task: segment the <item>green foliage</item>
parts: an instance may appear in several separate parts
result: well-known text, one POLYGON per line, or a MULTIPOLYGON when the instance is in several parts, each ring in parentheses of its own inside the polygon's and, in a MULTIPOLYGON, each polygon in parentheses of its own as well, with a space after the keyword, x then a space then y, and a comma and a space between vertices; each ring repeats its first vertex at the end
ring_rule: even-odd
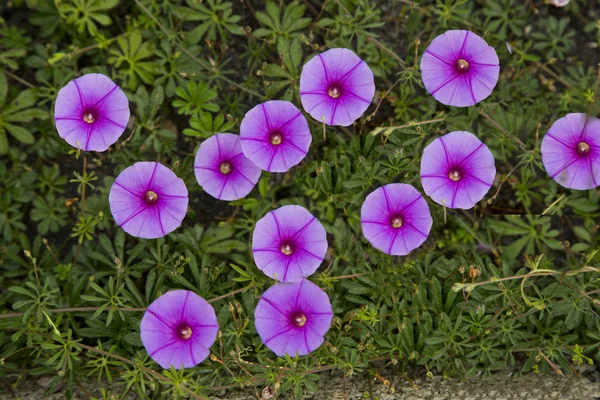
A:
POLYGON ((67 211, 64 206, 64 202, 59 199, 56 199, 53 194, 49 194, 45 199, 37 196, 33 202, 33 208, 31 212, 31 220, 38 222, 38 232, 43 235, 47 234, 49 232, 58 232, 60 228, 66 225, 66 215, 67 211))
POLYGON ((243 28, 237 24, 242 18, 238 15, 232 15, 232 3, 227 1, 217 0, 207 0, 207 6, 196 0, 186 0, 188 7, 179 7, 175 12, 179 17, 186 21, 200 21, 201 23, 188 33, 187 38, 188 43, 198 43, 205 35, 208 40, 214 41, 218 39, 225 41, 229 38, 228 34, 239 35, 243 34, 243 28))
POLYGON ((58 11, 64 18, 67 24, 74 25, 80 34, 87 30, 90 35, 95 36, 98 32, 97 24, 103 26, 107 26, 111 25, 112 21, 107 12, 118 4, 120 0, 68 0, 58 3, 58 11))
POLYGON ((548 58, 556 57, 559 58, 564 58, 567 53, 574 47, 574 40, 575 32, 566 29, 570 23, 569 18, 564 18, 558 19, 554 17, 549 17, 543 24, 544 32, 536 32, 532 35, 536 42, 533 47, 536 49, 544 51, 548 58))
POLYGON ((560 10, 542 2, 451 0, 398 1, 348 0, 321 2, 310 1, 136 0, 29 0, 8 2, 0 24, 0 342, 0 377, 9 384, 0 387, 0 399, 41 375, 49 377, 48 395, 61 389, 67 397, 122 398, 213 398, 226 386, 259 393, 268 386, 281 398, 312 396, 328 373, 376 375, 389 366, 401 376, 416 374, 465 377, 502 371, 514 373, 571 373, 583 365, 600 363, 600 229, 600 192, 565 190, 548 177, 541 161, 540 143, 552 122, 570 112, 599 113, 598 80, 599 8, 574 1, 560 10), (314 139, 305 160, 286 174, 263 174, 251 195, 229 204, 212 199, 197 186, 192 161, 202 140, 221 132, 238 133, 244 113, 260 102, 285 98, 301 108, 298 92, 302 66, 318 53, 332 47, 352 48, 374 71, 378 93, 364 116, 350 127, 329 127, 306 115, 314 139), (278 358, 263 345, 254 328, 254 312, 259 296, 274 283, 255 267, 250 248, 255 222, 272 209, 286 204, 303 204, 322 222, 328 234, 329 250, 324 264, 310 279, 326 290, 336 315, 323 345, 309 356, 278 358), (421 190, 419 172, 423 148, 437 136, 454 130, 470 130, 489 146, 496 160, 497 175, 492 189, 473 210, 450 210, 428 201, 435 223, 426 243, 405 257, 391 257, 374 250, 361 235, 360 210, 366 195, 380 185, 403 181, 421 190), (140 312, 166 290, 189 289, 212 301, 221 329, 210 358, 192 370, 162 370, 148 355, 139 339, 140 312), (117 174, 137 161, 160 160, 185 181, 191 199, 184 225, 162 239, 144 240, 128 236, 113 222, 107 196, 117 174), (470 29, 495 48, 501 61, 501 77, 491 97, 473 107, 455 108, 440 105, 423 88, 418 65, 431 40, 448 29, 470 29), (131 121, 120 140, 105 153, 87 153, 72 148, 57 135, 52 119, 57 91, 74 77, 93 72, 106 74, 123 88, 131 104, 131 121))
POLYGON ((212 113, 206 112, 191 118, 189 122, 190 128, 183 129, 183 134, 190 136, 194 136, 203 138, 207 138, 221 132, 231 132, 234 126, 235 126, 233 122, 225 120, 224 114, 219 114, 214 119, 212 113))
POLYGON ((189 81, 186 87, 178 87, 174 93, 179 97, 172 102, 173 107, 177 108, 179 114, 192 115, 197 115, 204 111, 208 111, 215 112, 219 111, 219 106, 212 101, 217 97, 217 91, 211 88, 204 82, 197 82, 189 81))
POLYGON ((46 119, 48 115, 47 111, 33 107, 36 101, 35 91, 32 89, 24 90, 11 100, 8 100, 8 86, 6 76, 0 71, 0 154, 6 154, 9 147, 7 133, 20 142, 26 144, 32 144, 34 141, 34 137, 30 130, 20 124, 29 122, 35 119, 46 119))
POLYGON ((487 29, 495 33, 501 39, 505 39, 509 37, 517 37, 522 34, 522 30, 527 22, 527 18, 526 7, 516 0, 503 0, 492 2, 486 2, 484 13, 488 22, 487 29))
POLYGON ((302 31, 310 25, 312 19, 303 17, 307 6, 301 4, 297 1, 293 1, 288 4, 281 10, 279 6, 273 1, 270 0, 266 2, 265 11, 258 11, 255 18, 265 27, 257 29, 253 32, 254 36, 261 38, 264 37, 268 38, 274 43, 279 44, 281 40, 288 39, 299 38, 302 31))
POLYGON ((299 101, 299 82, 301 69, 302 55, 301 44, 299 40, 294 40, 290 42, 282 38, 278 43, 278 52, 282 58, 282 64, 268 64, 263 68, 262 73, 265 78, 266 92, 267 96, 273 98, 279 94, 281 99, 289 101, 299 101), (281 93, 284 88, 285 92, 281 93))

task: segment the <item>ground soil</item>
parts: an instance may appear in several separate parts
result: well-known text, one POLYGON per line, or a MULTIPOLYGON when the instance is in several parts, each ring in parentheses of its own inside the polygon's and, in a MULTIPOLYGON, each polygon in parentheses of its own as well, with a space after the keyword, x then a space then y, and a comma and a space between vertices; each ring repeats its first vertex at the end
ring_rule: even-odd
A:
MULTIPOLYGON (((358 374, 344 380, 341 374, 322 374, 318 384, 319 390, 315 393, 301 398, 305 400, 515 400, 600 400, 600 372, 594 369, 577 376, 536 375, 532 374, 517 377, 502 373, 491 376, 471 378, 467 380, 445 380, 440 377, 430 379, 423 377, 415 378, 409 381, 390 370, 385 370, 380 373, 381 377, 390 381, 390 385, 386 387, 380 379, 369 378, 366 374, 358 374)), ((60 390, 50 395, 44 395, 44 387, 51 378, 42 377, 28 382, 21 382, 20 386, 12 391, 12 395, 6 393, 1 395, 1 399, 12 400, 59 400, 64 399, 64 392, 60 390)), ((254 388, 212 393, 211 398, 222 400, 244 400, 257 399, 256 393, 262 394, 264 387, 258 387, 255 392, 254 388)), ((78 389, 73 400, 90 399, 91 394, 101 399, 99 389, 88 386, 85 393, 78 389)), ((119 395, 119 388, 112 387, 111 393, 119 395)), ((276 398, 283 400, 292 399, 291 395, 276 398)), ((134 399, 138 397, 131 395, 127 399, 134 399)))

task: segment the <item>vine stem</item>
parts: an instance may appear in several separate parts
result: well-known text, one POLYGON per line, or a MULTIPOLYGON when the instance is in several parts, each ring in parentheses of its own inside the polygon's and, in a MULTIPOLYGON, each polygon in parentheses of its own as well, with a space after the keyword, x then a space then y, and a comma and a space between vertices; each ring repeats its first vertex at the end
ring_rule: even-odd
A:
POLYGON ((339 276, 328 278, 328 280, 335 280, 350 279, 367 275, 366 271, 365 273, 359 273, 341 276, 339 276))
MULTIPOLYGON (((96 311, 100 309, 100 307, 77 307, 73 308, 65 308, 51 309, 45 311, 51 313, 85 312, 96 311)), ((235 295, 245 291, 254 287, 254 283, 247 286, 208 300, 209 304, 235 295)), ((129 308, 117 308, 113 310, 123 312, 142 312, 146 311, 146 308, 129 308)), ((10 313, 6 314, 0 314, 0 319, 10 318, 15 317, 20 317, 24 315, 24 313, 10 313)), ((105 309, 109 309, 108 307, 105 309)))
POLYGON ((477 109, 478 113, 482 116, 498 129, 498 130, 506 135, 509 135, 521 146, 523 150, 527 151, 527 147, 524 142, 523 142, 518 138, 514 135, 510 135, 508 131, 503 127, 483 110, 484 109, 477 109))
POLYGON ((569 83, 561 77, 546 65, 543 64, 539 62, 535 62, 537 66, 545 71, 552 76, 566 87, 572 90, 576 89, 569 83))
POLYGON ((393 130, 401 129, 406 128, 440 122, 442 122, 446 119, 442 117, 443 118, 436 118, 424 121, 416 122, 410 122, 406 124, 388 127, 381 127, 374 129, 371 133, 372 135, 376 135, 383 131, 384 136, 389 136, 393 130))
MULTIPOLYGON (((84 312, 96 311, 100 309, 100 307, 74 307, 72 308, 65 308, 49 309, 45 312, 52 313, 84 312)), ((212 303, 235 295, 246 291, 256 286, 252 283, 247 286, 230 292, 220 296, 207 300, 208 303, 212 303)), ((114 311, 123 312, 144 312, 148 308, 136 308, 126 307, 124 308, 115 308, 114 311)), ((355 274, 329 278, 327 279, 334 280, 349 279, 367 275, 367 273, 359 273, 355 274)), ((25 312, 20 312, 18 313, 14 313, 0 314, 0 319, 3 319, 23 316, 25 312)))
POLYGON ((403 59, 382 43, 370 35, 367 39, 367 41, 371 41, 372 42, 378 47, 382 49, 388 53, 397 60, 400 64, 404 66, 405 65, 405 61, 403 59))
POLYGON ((216 301, 233 296, 236 294, 243 292, 254 287, 254 286, 253 282, 251 284, 243 288, 238 289, 223 295, 214 298, 207 301, 210 303, 216 302, 216 301))
POLYGON ((589 266, 585 266, 579 269, 570 271, 562 272, 554 270, 545 269, 535 270, 527 274, 521 275, 516 275, 507 277, 491 279, 486 281, 474 283, 458 283, 454 284, 453 290, 457 291, 463 289, 470 291, 479 286, 517 279, 527 279, 533 277, 555 275, 562 275, 571 276, 586 272, 593 272, 600 273, 600 269, 589 266))
POLYGON ((5 74, 11 78, 28 87, 29 88, 34 88, 36 87, 32 84, 19 77, 4 69, 0 70, 5 74))

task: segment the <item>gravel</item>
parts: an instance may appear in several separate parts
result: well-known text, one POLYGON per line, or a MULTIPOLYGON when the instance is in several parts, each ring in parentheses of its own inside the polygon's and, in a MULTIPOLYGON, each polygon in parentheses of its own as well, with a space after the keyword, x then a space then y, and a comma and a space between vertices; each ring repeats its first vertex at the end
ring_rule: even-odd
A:
MULTIPOLYGON (((390 370, 384 370, 380 375, 381 379, 369 380, 366 375, 357 375, 347 378, 345 384, 342 375, 322 374, 318 383, 319 389, 315 394, 304 396, 304 400, 460 400, 544 400, 548 399, 565 400, 600 400, 600 372, 595 370, 587 372, 580 377, 573 376, 539 375, 531 374, 519 377, 501 374, 485 377, 471 378, 467 380, 445 380, 438 376, 431 379, 419 378, 409 381, 396 375, 390 370), (389 386, 384 385, 382 379, 389 379, 389 386)), ((41 377, 36 380, 22 381, 16 389, 4 385, 0 386, 0 399, 31 400, 37 399, 52 400, 64 399, 64 393, 60 390, 53 394, 45 396, 43 386, 49 382, 49 377, 41 377)), ((229 400, 237 400, 256 399, 254 388, 229 392, 213 393, 218 399, 229 400)), ((102 398, 98 387, 86 386, 87 393, 76 392, 74 400, 89 399, 91 393, 97 398, 102 398)), ((117 387, 111 387, 111 393, 119 397, 121 390, 117 387)), ((285 400, 293 398, 285 395, 272 400, 285 400)), ((257 392, 261 393, 264 387, 259 387, 257 392)))

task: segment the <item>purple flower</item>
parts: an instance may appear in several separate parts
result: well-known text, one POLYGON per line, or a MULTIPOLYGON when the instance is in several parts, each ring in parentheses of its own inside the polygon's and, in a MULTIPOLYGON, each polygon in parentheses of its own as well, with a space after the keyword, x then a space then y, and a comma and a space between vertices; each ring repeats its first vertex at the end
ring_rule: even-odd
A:
POLYGON ((256 223, 252 243, 253 257, 258 268, 271 278, 284 282, 293 282, 309 276, 314 273, 324 259, 328 246, 325 230, 320 222, 305 208, 295 205, 287 205, 268 213, 256 223))
POLYGON ((326 293, 313 283, 307 280, 300 280, 299 282, 289 283, 277 283, 267 290, 260 299, 255 310, 255 326, 264 344, 278 356, 286 354, 290 356, 306 355, 319 347, 324 341, 324 336, 329 329, 333 318, 331 303, 326 293))
POLYGON ((564 187, 579 190, 588 190, 600 186, 600 119, 581 113, 571 113, 557 120, 550 128, 544 138, 541 146, 542 160, 547 172, 551 178, 564 187))
POLYGON ((219 328, 214 309, 206 300, 191 291, 185 290, 175 290, 166 293, 155 300, 147 309, 142 319, 140 327, 142 342, 150 357, 162 367, 166 369, 172 366, 177 369, 193 367, 202 362, 210 353, 209 349, 215 341, 219 328))
POLYGON ((196 179, 201 187, 209 194, 217 199, 230 201, 243 198, 252 190, 260 178, 261 170, 245 157, 242 151, 239 135, 222 133, 213 136, 202 143, 196 154, 194 166, 196 179))
POLYGON ((471 133, 463 131, 456 131, 437 138, 426 147, 421 162, 421 178, 424 191, 429 196, 437 203, 450 208, 470 209, 483 198, 490 188, 494 180, 496 171, 493 155, 486 145, 471 133))
POLYGON ((300 80, 300 96, 303 107, 317 121, 332 125, 349 126, 364 113, 370 104, 375 92, 374 76, 368 65, 352 51, 344 48, 334 48, 314 57, 304 65, 300 80))
POLYGON ((272 172, 285 172, 302 161, 306 155, 311 144, 312 138, 306 119, 298 109, 291 103, 287 101, 274 100, 259 104, 246 113, 241 123, 240 130, 241 145, 244 155, 258 167, 264 170, 272 172))
POLYGON ((364 236, 374 247, 383 252, 392 255, 405 255, 422 244, 428 236, 432 225, 432 218, 427 203, 421 194, 409 184, 389 184, 375 190, 366 197, 361 209, 361 222, 364 236))
POLYGON ((186 214, 188 202, 188 192, 183 180, 179 178, 168 168, 158 162, 138 162, 122 171, 116 179, 111 188, 109 198, 111 212, 117 224, 126 232, 137 237, 149 239, 162 237, 176 229, 181 223, 186 214))
POLYGON ((130 116, 129 103, 125 94, 110 78, 101 74, 86 74, 81 77, 71 81, 65 86, 59 90, 55 105, 54 117, 57 131, 61 137, 72 146, 85 151, 104 151, 117 141, 126 128, 130 116))
POLYGON ((472 106, 488 97, 492 92, 497 83, 500 69, 498 57, 494 48, 488 45, 484 39, 472 32, 464 30, 450 30, 435 38, 426 50, 422 57, 420 67, 425 88, 435 99, 444 104, 459 107, 472 106))

